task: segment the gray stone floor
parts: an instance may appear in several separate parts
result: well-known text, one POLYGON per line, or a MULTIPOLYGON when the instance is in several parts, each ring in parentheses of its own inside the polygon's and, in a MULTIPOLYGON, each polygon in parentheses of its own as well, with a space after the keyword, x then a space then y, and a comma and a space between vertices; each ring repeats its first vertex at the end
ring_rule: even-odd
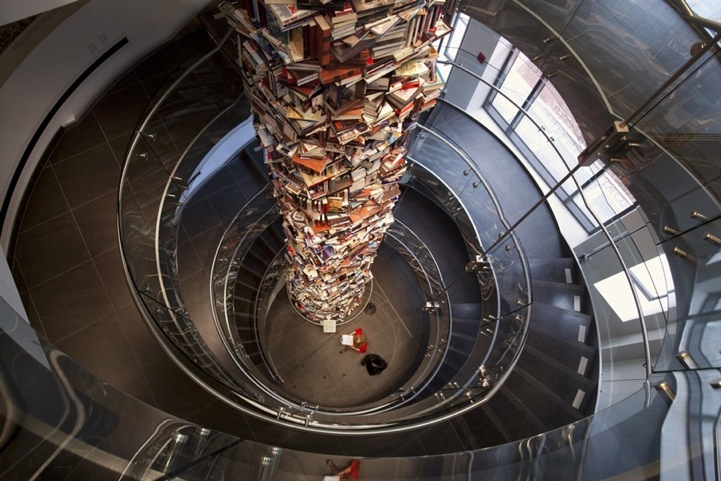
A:
MULTIPOLYGON (((354 438, 310 434, 284 429, 239 413, 196 386, 167 358, 150 334, 130 296, 120 256, 117 235, 117 196, 120 172, 127 146, 141 113, 160 85, 172 74, 174 67, 187 58, 198 38, 186 38, 165 47, 125 75, 98 100, 89 112, 57 141, 38 170, 33 188, 26 195, 25 209, 17 221, 8 259, 32 325, 38 332, 84 368, 129 395, 180 418, 247 439, 292 448, 332 454, 372 456, 417 455, 464 450, 464 444, 450 423, 396 435, 376 436, 370 444, 366 437, 354 438)), ((386 392, 395 385, 394 371, 403 365, 404 344, 409 346, 409 356, 415 357, 418 351, 410 328, 381 308, 373 320, 357 320, 368 332, 371 349, 387 357, 391 366, 386 374, 372 378, 365 373, 355 352, 339 355, 334 336, 325 335, 329 356, 313 357, 312 363, 328 367, 325 380, 319 369, 315 377, 301 370, 287 378, 315 393, 329 393, 326 382, 330 378, 363 374, 364 396, 372 397, 386 392)), ((231 189, 217 189, 197 199, 197 217, 204 225, 179 237, 179 250, 195 259, 194 267, 188 260, 181 274, 186 285, 205 286, 211 239, 223 230, 219 209, 227 209, 229 198, 238 203, 249 194, 231 189)), ((242 182, 246 174, 232 165, 226 168, 235 181, 242 182)), ((402 295, 403 285, 384 287, 387 297, 402 295)), ((333 399, 338 402, 352 391, 341 388, 333 399)), ((207 300, 197 299, 199 309, 207 300)), ((308 328, 302 322, 297 329, 308 328)), ((313 327, 312 336, 320 335, 313 327)))

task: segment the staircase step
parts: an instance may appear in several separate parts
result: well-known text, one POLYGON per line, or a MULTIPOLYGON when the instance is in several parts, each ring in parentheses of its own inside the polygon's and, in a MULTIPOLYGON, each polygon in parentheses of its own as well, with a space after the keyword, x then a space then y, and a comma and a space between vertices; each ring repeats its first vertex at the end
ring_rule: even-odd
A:
POLYGON ((477 333, 484 322, 479 318, 468 319, 453 317, 452 321, 453 331, 454 333, 457 332, 467 333, 469 336, 472 333, 477 333))
POLYGON ((510 438, 509 441, 517 440, 532 436, 538 433, 547 431, 547 427, 533 415, 532 407, 524 404, 506 388, 502 387, 499 391, 497 391, 487 406, 495 413, 498 418, 502 420, 504 430, 510 438))
POLYGON ((568 339, 574 339, 580 342, 587 343, 595 337, 591 331, 593 329, 591 316, 580 312, 564 309, 534 301, 531 307, 531 326, 541 328, 556 333, 557 336, 568 339))
POLYGON ((260 272, 252 270, 245 265, 243 265, 240 269, 237 276, 237 281, 241 282, 247 285, 253 286, 257 288, 258 283, 262 279, 262 275, 264 271, 260 272))
POLYGON ((273 259, 272 255, 261 252, 255 249, 255 244, 244 257, 242 263, 242 268, 246 268, 256 272, 263 273, 266 271, 268 266, 273 259))
POLYGON ((575 260, 572 258, 554 258, 550 259, 528 259, 528 263, 532 280, 537 280, 571 284, 577 282, 578 278, 575 260))
POLYGON ((581 413, 585 412, 585 408, 590 399, 595 395, 596 383, 572 370, 567 368, 541 352, 527 345, 524 350, 515 369, 520 368, 554 393, 567 404, 581 413))
POLYGON ((596 357, 597 351, 594 347, 581 343, 576 340, 560 338, 554 332, 531 326, 526 345, 542 352, 564 366, 568 369, 574 370, 580 374, 594 380, 595 378, 592 372, 592 366, 596 357))
POLYGON ((584 302, 586 295, 585 289, 582 285, 561 283, 548 281, 532 280, 532 287, 533 303, 539 302, 572 311, 583 312, 585 307, 584 302))
POLYGON ((521 402, 531 410, 536 418, 550 430, 581 419, 583 415, 560 397, 548 387, 518 366, 514 370, 505 382, 504 387, 510 391, 521 402))
POLYGON ((464 442, 467 443, 469 450, 473 450, 491 446, 499 446, 510 441, 510 435, 504 433, 498 424, 502 424, 501 420, 497 418, 487 405, 482 405, 477 408, 472 410, 465 414, 451 420, 456 431, 463 434, 464 442))
POLYGON ((265 231, 254 243, 250 251, 257 252, 261 257, 273 259, 284 246, 283 244, 278 242, 278 240, 272 237, 265 231))
POLYGON ((482 319, 483 313, 483 307, 481 303, 455 303, 451 305, 451 313, 455 321, 456 317, 460 318, 469 319, 482 319))
POLYGON ((449 339, 448 346, 448 352, 447 356, 452 354, 457 353, 465 359, 467 359, 476 344, 476 337, 472 337, 465 335, 454 335, 449 339))
POLYGON ((243 276, 239 273, 235 283, 235 289, 236 293, 245 291, 250 292, 256 292, 258 285, 258 280, 257 276, 248 274, 247 276, 243 276))

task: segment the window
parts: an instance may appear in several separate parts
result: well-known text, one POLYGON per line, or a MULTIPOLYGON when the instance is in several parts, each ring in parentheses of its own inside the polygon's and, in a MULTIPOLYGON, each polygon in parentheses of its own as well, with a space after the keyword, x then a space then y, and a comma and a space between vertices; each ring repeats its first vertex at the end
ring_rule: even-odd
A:
MULTIPOLYGON (((522 152, 548 185, 553 186, 576 166, 579 153, 586 148, 586 142, 572 114, 558 92, 542 73, 526 56, 513 48, 506 61, 506 65, 498 75, 495 84, 508 99, 493 90, 483 105, 490 115, 522 152)), ((619 179, 611 171, 604 171, 604 165, 600 162, 592 168, 579 168, 574 177, 576 181, 568 181, 556 193, 581 223, 590 231, 597 227, 594 215, 603 223, 626 212, 635 204, 635 200, 619 179), (590 208, 586 206, 580 193, 581 188, 590 208)))
POLYGON ((501 91, 509 97, 512 102, 502 95, 495 94, 490 102, 493 107, 508 125, 512 125, 516 117, 520 114, 519 110, 513 103, 523 108, 527 100, 538 83, 542 75, 540 71, 526 56, 515 50, 512 55, 510 65, 499 87, 501 91))

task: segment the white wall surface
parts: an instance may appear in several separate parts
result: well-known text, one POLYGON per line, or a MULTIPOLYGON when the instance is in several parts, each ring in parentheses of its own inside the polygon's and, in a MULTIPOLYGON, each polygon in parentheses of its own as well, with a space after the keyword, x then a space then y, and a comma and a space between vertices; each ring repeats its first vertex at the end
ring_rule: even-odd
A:
POLYGON ((31 45, 38 43, 25 56, 0 87, 0 200, 7 195, 11 179, 30 140, 48 112, 73 82, 95 61, 114 44, 126 36, 129 42, 85 80, 56 113, 42 135, 24 167, 18 184, 14 190, 0 238, 0 245, 7 251, 12 225, 23 193, 42 154, 55 133, 61 126, 71 123, 82 115, 99 94, 138 60, 171 38, 208 4, 215 4, 216 0, 90 0, 39 41, 22 37, 35 34, 31 26, 16 40, 31 45))

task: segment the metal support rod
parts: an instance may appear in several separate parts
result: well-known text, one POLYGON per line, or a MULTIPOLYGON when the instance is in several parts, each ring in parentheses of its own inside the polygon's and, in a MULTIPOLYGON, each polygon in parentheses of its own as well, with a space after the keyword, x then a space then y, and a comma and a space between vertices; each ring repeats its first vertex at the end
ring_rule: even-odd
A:
POLYGON ((653 102, 658 96, 662 92, 667 88, 686 71, 705 53, 709 50, 721 40, 721 33, 717 33, 711 41, 707 43, 694 55, 686 62, 673 74, 634 112, 625 120, 621 122, 621 127, 625 127, 632 123, 635 117, 639 116, 641 112, 653 102))
POLYGON ((492 243, 489 247, 485 249, 485 252, 490 252, 503 240, 511 234, 515 229, 519 225, 550 197, 559 187, 573 176, 577 172, 579 168, 583 166, 581 163, 578 163, 544 195, 531 207, 511 226, 492 243))

